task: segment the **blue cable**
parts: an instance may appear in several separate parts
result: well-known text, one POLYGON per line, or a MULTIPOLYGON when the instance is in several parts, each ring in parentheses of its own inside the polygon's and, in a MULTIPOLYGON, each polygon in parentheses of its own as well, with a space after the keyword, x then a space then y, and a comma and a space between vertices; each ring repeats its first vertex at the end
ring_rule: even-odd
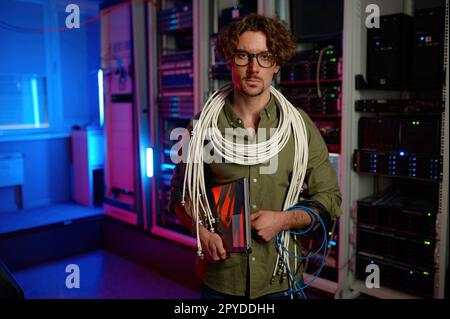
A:
MULTIPOLYGON (((321 246, 313 253, 308 254, 308 256, 304 257, 300 256, 300 257, 293 256, 293 255, 284 245, 280 240, 281 240, 280 236, 277 236, 277 244, 279 244, 285 252, 286 250, 290 256, 298 260, 302 260, 311 258, 315 256, 321 251, 323 247, 326 243, 326 239, 322 242, 321 246)), ((289 231, 290 234, 293 234, 291 233, 293 232, 289 231)), ((294 234, 297 235, 296 231, 294 234)), ((308 211, 306 212, 309 214, 310 214, 308 211)))
POLYGON ((322 262, 316 274, 312 277, 310 281, 302 287, 301 288, 302 290, 306 288, 311 285, 314 280, 318 277, 323 268, 325 264, 325 258, 327 250, 327 244, 326 246, 327 238, 327 234, 326 227, 323 221, 320 216, 309 208, 304 206, 298 205, 296 205, 287 210, 299 209, 299 208, 304 210, 315 215, 319 220, 321 223, 324 233, 324 239, 322 243, 321 247, 324 246, 324 250, 323 255, 322 262))
POLYGON ((292 254, 281 242, 281 235, 277 233, 276 240, 277 246, 276 248, 281 260, 294 281, 294 285, 297 290, 292 290, 288 291, 288 294, 294 294, 300 292, 306 300, 306 296, 303 290, 310 286, 313 281, 318 277, 323 268, 325 264, 325 258, 327 250, 327 236, 326 227, 323 221, 320 216, 309 208, 298 204, 287 209, 287 211, 296 210, 303 210, 307 212, 310 216, 312 220, 311 225, 307 230, 301 232, 295 231, 287 231, 291 234, 297 235, 301 235, 305 234, 311 230, 317 220, 312 217, 317 217, 320 222, 324 232, 324 239, 320 247, 314 254, 304 257, 296 258, 300 259, 304 259, 311 258, 320 252, 323 246, 324 250, 321 264, 315 275, 314 275, 308 283, 301 286, 298 280, 295 280, 295 276, 292 272, 280 251, 280 249, 287 251, 289 256, 292 256, 292 254))
POLYGON ((327 244, 326 246, 327 240, 327 234, 326 227, 323 221, 319 215, 307 207, 302 206, 298 206, 301 207, 307 211, 316 215, 321 223, 323 229, 324 235, 324 239, 322 243, 321 247, 323 246, 324 247, 324 251, 322 256, 322 262, 319 268, 316 273, 311 279, 308 283, 301 287, 302 290, 306 288, 311 285, 314 280, 318 277, 322 270, 325 264, 325 260, 327 252, 327 244))

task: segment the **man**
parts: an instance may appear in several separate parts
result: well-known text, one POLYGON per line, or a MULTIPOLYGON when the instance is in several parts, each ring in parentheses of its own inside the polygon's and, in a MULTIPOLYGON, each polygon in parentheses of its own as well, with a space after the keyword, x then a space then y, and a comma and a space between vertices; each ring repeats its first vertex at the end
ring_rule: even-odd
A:
MULTIPOLYGON (((252 252, 248 254, 231 253, 227 254, 221 237, 201 224, 198 229, 201 247, 207 258, 199 258, 195 270, 203 283, 202 294, 203 298, 228 298, 233 297, 256 298, 270 298, 287 296, 286 292, 289 288, 287 280, 274 276, 274 265, 278 262, 275 237, 278 233, 291 229, 303 229, 309 226, 312 221, 311 214, 304 210, 283 211, 283 204, 290 185, 295 157, 299 156, 294 147, 292 135, 288 143, 278 153, 276 170, 270 174, 261 174, 263 164, 251 165, 240 165, 230 162, 205 164, 204 175, 209 185, 221 185, 246 177, 249 181, 249 197, 252 234, 252 252)), ((294 39, 283 23, 274 19, 254 14, 235 21, 222 32, 218 39, 218 49, 227 61, 232 74, 232 91, 227 98, 218 118, 217 125, 223 135, 227 128, 240 128, 254 132, 262 128, 276 128, 281 119, 279 103, 270 90, 273 79, 283 64, 293 56, 296 46, 294 39)), ((308 158, 305 179, 311 199, 324 206, 331 219, 340 215, 341 196, 337 185, 336 174, 330 164, 326 146, 319 132, 310 119, 302 110, 298 109, 305 125, 308 145, 308 158)), ((177 165, 172 180, 171 201, 170 206, 183 224, 194 232, 192 203, 184 201, 181 194, 186 166, 182 163, 177 165)))

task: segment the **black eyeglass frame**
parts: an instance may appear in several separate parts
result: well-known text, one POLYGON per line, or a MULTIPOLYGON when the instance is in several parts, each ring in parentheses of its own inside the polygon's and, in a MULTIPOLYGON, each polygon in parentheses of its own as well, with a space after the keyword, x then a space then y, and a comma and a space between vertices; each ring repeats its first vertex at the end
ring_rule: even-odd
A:
POLYGON ((269 51, 264 51, 256 53, 250 53, 244 50, 238 50, 234 52, 233 57, 233 61, 236 66, 244 67, 248 66, 255 57, 259 66, 263 68, 269 68, 273 67, 276 63, 276 57, 277 55, 269 51), (259 58, 262 54, 269 54, 272 58, 272 62, 270 66, 263 66, 260 61, 259 58), (247 55, 247 63, 245 64, 240 64, 236 63, 236 56, 237 54, 241 54, 243 53, 247 55))

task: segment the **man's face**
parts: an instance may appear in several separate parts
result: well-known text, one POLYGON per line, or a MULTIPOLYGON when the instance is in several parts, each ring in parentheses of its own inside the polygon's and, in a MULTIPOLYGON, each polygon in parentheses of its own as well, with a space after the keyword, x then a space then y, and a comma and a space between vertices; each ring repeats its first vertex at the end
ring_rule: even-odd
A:
MULTIPOLYGON (((280 67, 275 64, 272 67, 266 68, 261 67, 258 63, 256 57, 253 57, 249 64, 246 66, 239 66, 234 63, 233 59, 230 64, 232 75, 232 80, 235 90, 239 91, 243 95, 252 97, 261 95, 265 91, 269 90, 274 76, 278 71, 280 67)), ((266 35, 260 31, 246 31, 240 35, 236 51, 243 51, 254 54, 268 51, 266 40, 266 35)))

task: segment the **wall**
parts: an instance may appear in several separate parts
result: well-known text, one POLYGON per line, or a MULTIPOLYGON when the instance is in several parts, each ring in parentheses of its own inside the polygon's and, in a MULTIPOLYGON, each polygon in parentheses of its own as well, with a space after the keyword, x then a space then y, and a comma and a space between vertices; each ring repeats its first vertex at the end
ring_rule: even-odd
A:
MULTIPOLYGON (((100 50, 98 10, 97 1, 79 1, 81 16, 81 29, 54 31, 65 26, 66 13, 65 8, 66 3, 58 3, 46 0, 38 1, 21 1, 8 0, 0 2, 0 37, 2 41, 0 52, 0 72, 13 74, 38 73, 47 75, 49 83, 49 114, 61 114, 50 118, 50 128, 31 131, 0 131, 0 153, 19 152, 24 154, 24 177, 23 198, 24 208, 28 208, 66 201, 71 199, 71 157, 70 128, 74 125, 82 125, 99 122, 97 72, 100 66, 100 50), (29 31, 44 28, 51 27, 45 32, 17 32, 17 28, 25 28, 29 31), (48 21, 49 17, 56 17, 53 24, 48 21), (12 31, 7 25, 14 25, 16 31, 12 31), (88 19, 93 22, 84 24, 88 19)), ((0 213, 18 209, 15 199, 15 190, 11 187, 0 188, 0 213)))
MULTIPOLYGON (((0 142, 0 153, 19 152, 23 154, 24 160, 24 174, 23 197, 24 208, 28 208, 40 206, 52 203, 63 202, 70 199, 70 181, 69 177, 70 157, 70 140, 67 138, 57 138, 55 139, 43 139, 23 141, 0 142)), ((15 195, 14 188, 9 187, 0 188, 0 213, 18 209, 15 199, 15 195)))
MULTIPOLYGON (((61 76, 63 108, 63 117, 65 122, 74 125, 84 125, 89 123, 98 122, 98 94, 97 73, 100 66, 100 37, 99 32, 100 24, 98 20, 93 21, 93 22, 83 25, 78 29, 66 30, 60 33, 59 38, 60 48, 61 76)), ((58 14, 59 23, 63 25, 67 15, 64 11, 58 14)), ((82 22, 92 18, 92 15, 81 15, 80 21, 82 22)), ((80 6, 81 14, 84 8, 80 6)))
POLYGON ((41 29, 44 23, 44 11, 42 5, 17 1, 7 0, 1 2, 0 9, 0 39, 2 39, 0 54, 1 74, 20 73, 30 73, 45 74, 45 62, 46 56, 45 51, 45 33, 33 33, 28 30, 35 29, 41 29), (21 32, 11 26, 15 26, 25 29, 21 32), (15 29, 18 31, 11 31, 15 29))

